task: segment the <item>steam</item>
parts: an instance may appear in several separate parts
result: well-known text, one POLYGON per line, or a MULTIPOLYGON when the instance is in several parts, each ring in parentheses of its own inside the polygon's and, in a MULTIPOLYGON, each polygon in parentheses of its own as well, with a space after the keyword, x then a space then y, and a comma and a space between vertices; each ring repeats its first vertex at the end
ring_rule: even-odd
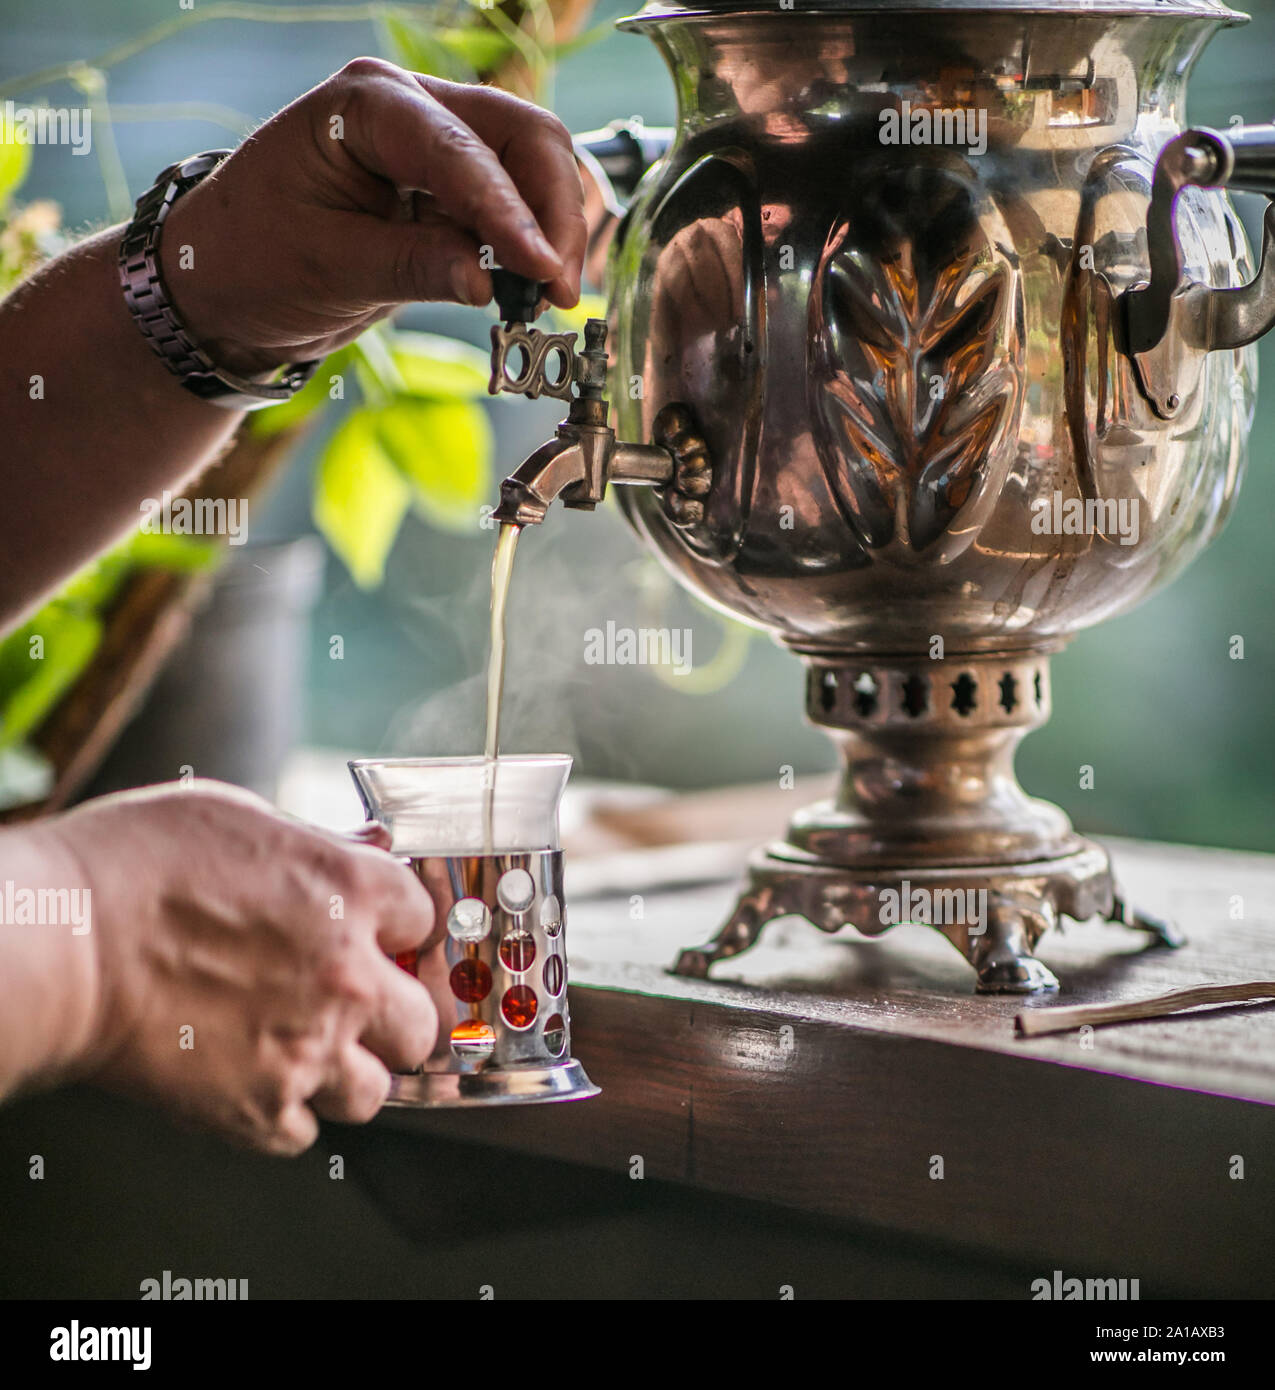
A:
MULTIPOLYGON (((634 736, 633 713, 643 705, 643 683, 652 679, 650 673, 585 665, 584 634, 608 621, 634 622, 639 599, 632 566, 643 563, 636 545, 618 519, 603 512, 594 517, 553 514, 541 526, 530 527, 520 540, 508 604, 506 669, 501 724, 501 753, 568 753, 587 767, 590 750, 605 747, 613 767, 618 760, 630 776, 640 776, 643 761, 634 736), (576 535, 569 550, 565 540, 568 527, 591 529, 587 537, 576 535)), ((403 756, 481 755, 485 731, 490 567, 495 531, 463 590, 435 598, 414 598, 410 603, 412 636, 445 629, 471 675, 400 711, 391 722, 388 738, 391 753, 403 756)))

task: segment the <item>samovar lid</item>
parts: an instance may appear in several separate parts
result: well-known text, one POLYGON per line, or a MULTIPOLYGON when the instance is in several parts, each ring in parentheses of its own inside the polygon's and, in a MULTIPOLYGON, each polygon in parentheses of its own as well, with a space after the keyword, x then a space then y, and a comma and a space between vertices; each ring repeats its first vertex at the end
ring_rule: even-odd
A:
POLYGON ((647 22, 667 19, 765 12, 789 19, 798 19, 802 14, 912 12, 918 13, 955 12, 1014 13, 1082 16, 1092 14, 1212 19, 1222 24, 1245 24, 1251 16, 1230 8, 1221 0, 795 0, 791 9, 780 8, 775 0, 650 0, 637 14, 618 21, 618 28, 638 27, 647 22))

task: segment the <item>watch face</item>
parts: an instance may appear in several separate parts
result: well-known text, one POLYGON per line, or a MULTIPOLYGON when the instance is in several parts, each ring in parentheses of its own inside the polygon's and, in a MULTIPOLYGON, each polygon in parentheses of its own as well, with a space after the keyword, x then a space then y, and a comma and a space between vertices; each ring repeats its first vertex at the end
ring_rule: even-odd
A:
POLYGON ((175 176, 179 176, 183 179, 196 179, 204 177, 231 155, 232 151, 224 150, 203 152, 179 162, 170 167, 175 176))

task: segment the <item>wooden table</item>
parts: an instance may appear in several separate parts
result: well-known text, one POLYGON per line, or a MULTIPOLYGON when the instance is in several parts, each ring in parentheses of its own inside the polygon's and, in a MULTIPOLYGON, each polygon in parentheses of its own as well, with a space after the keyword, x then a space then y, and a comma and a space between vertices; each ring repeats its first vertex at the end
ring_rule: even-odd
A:
MULTIPOLYGON (((385 1122, 579 1162, 659 1178, 802 1210, 838 1223, 920 1237, 1073 1276, 1140 1279, 1143 1292, 1268 1297, 1275 1289, 1275 1006, 1250 1004, 1031 1040, 1016 1037, 1012 1019, 1019 1009, 1151 995, 1191 984, 1275 977, 1275 857, 1112 841, 1121 882, 1141 908, 1174 917, 1190 937, 1182 950, 1148 949, 1143 935, 1107 924, 1070 925, 1043 940, 1038 953, 1062 980, 1062 992, 1030 1001, 974 996, 972 971, 947 943, 923 927, 901 927, 872 942, 847 931, 830 937, 793 918, 771 925, 751 953, 717 965, 708 983, 666 973, 679 948, 710 936, 733 900, 730 882, 651 891, 661 861, 640 855, 581 865, 568 885, 573 1047, 604 1094, 584 1103, 482 1112, 386 1113, 385 1122), (624 891, 596 897, 605 882, 624 891)), ((742 845, 702 847, 723 873, 743 862, 742 845)))

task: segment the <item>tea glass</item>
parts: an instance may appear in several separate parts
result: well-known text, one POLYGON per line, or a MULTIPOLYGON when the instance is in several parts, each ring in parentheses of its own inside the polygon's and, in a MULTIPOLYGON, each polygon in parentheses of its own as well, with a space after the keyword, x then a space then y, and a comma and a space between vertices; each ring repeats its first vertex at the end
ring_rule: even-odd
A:
POLYGON ((575 1100, 600 1093, 570 1054, 570 1015, 566 996, 565 901, 557 814, 572 762, 568 755, 531 756, 354 760, 348 764, 368 817, 390 832, 392 853, 405 859, 433 900, 437 921, 447 928, 441 945, 400 955, 397 962, 421 978, 446 979, 434 996, 440 1008, 440 1033, 434 1053, 409 1074, 395 1075, 388 1104, 412 1109, 575 1100), (445 968, 432 954, 440 949, 445 953, 445 968))

